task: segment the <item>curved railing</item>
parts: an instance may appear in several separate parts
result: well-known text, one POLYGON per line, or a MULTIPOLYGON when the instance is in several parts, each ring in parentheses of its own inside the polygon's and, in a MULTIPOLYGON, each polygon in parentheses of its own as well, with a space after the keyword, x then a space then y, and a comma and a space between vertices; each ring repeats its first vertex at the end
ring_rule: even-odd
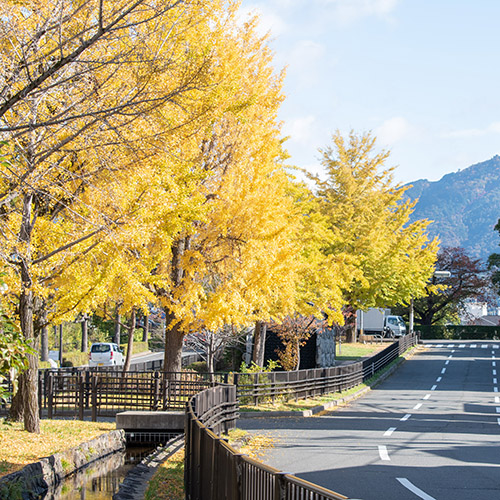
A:
POLYGON ((234 427, 237 416, 236 387, 226 385, 208 389, 194 396, 188 404, 186 412, 185 439, 185 488, 187 500, 344 500, 348 498, 290 474, 285 474, 278 470, 239 453, 218 435, 234 427))

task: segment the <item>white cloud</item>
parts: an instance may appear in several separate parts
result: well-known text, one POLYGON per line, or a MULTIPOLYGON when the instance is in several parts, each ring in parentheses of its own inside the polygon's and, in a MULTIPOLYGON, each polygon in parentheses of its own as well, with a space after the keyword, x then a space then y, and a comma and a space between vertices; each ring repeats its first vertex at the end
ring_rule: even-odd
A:
POLYGON ((325 46, 319 43, 309 40, 301 40, 294 46, 286 58, 288 66, 288 76, 297 78, 298 84, 302 87, 310 87, 322 79, 321 74, 324 68, 324 57, 326 50, 325 46))
POLYGON ((400 0, 320 0, 322 4, 329 8, 333 8, 333 13, 338 21, 344 24, 348 24, 356 20, 364 17, 375 16, 390 19, 390 15, 395 9, 399 1, 400 0))
POLYGON ((290 136, 290 140, 303 145, 308 145, 312 142, 316 135, 315 131, 316 129, 316 119, 312 114, 307 116, 301 117, 288 120, 284 123, 283 132, 285 136, 290 136))
POLYGON ((465 138, 463 139, 471 138, 475 138, 480 137, 491 134, 500 134, 500 122, 494 122, 482 129, 476 128, 457 130, 445 132, 440 135, 444 138, 465 138))
POLYGON ((411 124, 403 117, 393 117, 383 122, 375 131, 375 135, 380 143, 390 146, 402 140, 417 135, 417 128, 411 124))

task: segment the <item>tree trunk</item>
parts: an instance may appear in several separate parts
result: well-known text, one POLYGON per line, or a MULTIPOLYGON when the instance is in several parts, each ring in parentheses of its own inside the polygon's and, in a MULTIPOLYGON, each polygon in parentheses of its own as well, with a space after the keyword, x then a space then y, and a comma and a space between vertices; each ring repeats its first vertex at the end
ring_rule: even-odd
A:
MULTIPOLYGON (((21 282, 22 286, 19 301, 19 314, 21 330, 27 343, 35 350, 39 347, 36 345, 33 318, 34 301, 32 288, 31 269, 31 253, 30 249, 31 237, 33 227, 32 214, 33 194, 25 193, 23 200, 23 210, 19 238, 26 246, 26 253, 21 257, 20 268, 21 282)), ((27 354, 28 367, 20 381, 18 396, 22 399, 24 428, 27 432, 40 433, 40 426, 38 396, 38 353, 27 354)))
POLYGON ((63 365, 63 324, 61 323, 58 328, 59 328, 59 359, 60 367, 64 366, 63 365))
MULTIPOLYGON (((22 396, 24 404, 23 412, 24 428, 27 432, 40 433, 40 425, 38 399, 38 353, 27 354, 28 363, 28 367, 20 381, 19 390, 22 396)), ((31 284, 27 267, 23 264, 22 269, 23 289, 20 296, 19 308, 21 328, 25 339, 33 349, 37 348, 35 340, 33 322, 33 296, 31 288, 26 285, 31 284)))
POLYGON ((181 371, 182 367, 182 352, 184 336, 184 332, 179 327, 179 325, 169 326, 173 324, 174 317, 172 313, 167 313, 166 324, 165 341, 164 364, 163 368, 165 372, 173 372, 177 373, 181 371))
POLYGON ((149 332, 149 314, 144 314, 144 320, 143 333, 142 342, 148 342, 149 332))
POLYGON ((354 307, 348 306, 344 312, 345 323, 346 341, 347 343, 351 343, 356 342, 356 311, 354 307))
POLYGON ((86 315, 85 315, 82 320, 81 325, 81 330, 82 334, 81 341, 81 352, 85 353, 86 352, 88 351, 88 319, 86 315))
POLYGON ((254 363, 261 367, 265 366, 264 365, 265 346, 267 326, 266 323, 261 321, 257 321, 255 325, 254 336, 254 344, 253 355, 252 359, 254 363))
POLYGON ((48 329, 47 325, 43 325, 41 331, 41 351, 40 353, 41 357, 41 361, 45 362, 49 361, 49 348, 48 329))
POLYGON ((115 317, 114 332, 113 342, 117 344, 118 345, 120 345, 121 324, 121 319, 119 311, 117 309, 115 317))
POLYGON ((123 369, 123 374, 130 370, 131 359, 133 352, 133 344, 135 327, 136 319, 136 311, 134 308, 132 311, 128 329, 128 339, 127 352, 125 361, 123 369))

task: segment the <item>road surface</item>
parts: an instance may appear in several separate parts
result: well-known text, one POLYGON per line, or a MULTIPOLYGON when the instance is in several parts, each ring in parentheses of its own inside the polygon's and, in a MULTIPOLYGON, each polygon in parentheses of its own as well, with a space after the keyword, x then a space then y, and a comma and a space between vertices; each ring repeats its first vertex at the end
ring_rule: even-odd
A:
POLYGON ((434 342, 407 361, 389 378, 365 396, 346 406, 321 417, 289 418, 241 419, 238 426, 252 432, 265 433, 276 437, 274 448, 267 450, 262 458, 265 463, 353 498, 365 500, 402 500, 406 499, 443 500, 500 500, 500 383, 500 342, 434 342))

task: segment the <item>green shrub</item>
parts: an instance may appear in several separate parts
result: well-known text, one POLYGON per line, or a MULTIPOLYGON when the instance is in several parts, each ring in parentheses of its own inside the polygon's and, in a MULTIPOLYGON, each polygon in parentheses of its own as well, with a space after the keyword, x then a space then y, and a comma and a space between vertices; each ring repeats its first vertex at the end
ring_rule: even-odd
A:
POLYGON ((84 353, 76 351, 77 352, 71 352, 63 353, 63 358, 62 367, 73 367, 87 365, 89 361, 88 353, 84 353))
POLYGON ((194 362, 187 366, 186 369, 189 370, 194 371, 198 373, 207 373, 208 369, 207 364, 205 361, 197 361, 199 362, 194 362))
POLYGON ((255 375, 257 374, 257 382, 259 385, 259 392, 265 394, 271 386, 270 380, 267 374, 280 367, 280 363, 269 359, 266 367, 261 367, 253 362, 248 367, 243 361, 240 367, 240 371, 239 386, 241 390, 245 385, 248 396, 241 396, 240 399, 241 404, 248 404, 252 402, 256 404, 267 402, 272 398, 260 395, 256 397, 252 395, 254 388, 255 375))

